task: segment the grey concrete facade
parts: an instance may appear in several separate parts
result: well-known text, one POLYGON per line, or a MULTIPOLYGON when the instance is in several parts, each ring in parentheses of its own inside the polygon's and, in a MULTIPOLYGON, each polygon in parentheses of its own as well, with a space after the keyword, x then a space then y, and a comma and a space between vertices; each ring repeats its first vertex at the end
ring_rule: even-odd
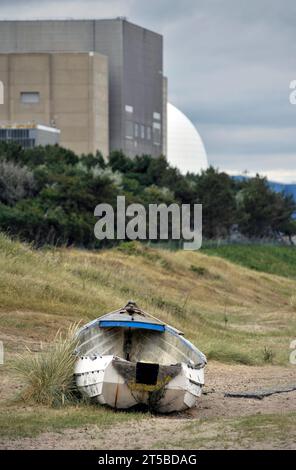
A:
POLYGON ((131 157, 145 153, 157 156, 165 152, 166 120, 164 112, 166 106, 163 82, 163 37, 158 34, 130 23, 122 18, 112 20, 84 20, 0 21, 0 53, 7 53, 92 52, 100 53, 108 57, 109 81, 109 144, 110 150, 122 150, 131 157))

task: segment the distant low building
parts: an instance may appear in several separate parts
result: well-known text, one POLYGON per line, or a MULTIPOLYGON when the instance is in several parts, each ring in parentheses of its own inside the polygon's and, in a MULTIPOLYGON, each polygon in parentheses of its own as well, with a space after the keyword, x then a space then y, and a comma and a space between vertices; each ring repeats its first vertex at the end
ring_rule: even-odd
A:
POLYGON ((60 130, 52 127, 48 127, 43 125, 36 125, 20 125, 4 126, 0 126, 0 141, 10 142, 14 142, 20 145, 25 149, 32 148, 38 146, 55 145, 59 143, 60 135, 60 130))

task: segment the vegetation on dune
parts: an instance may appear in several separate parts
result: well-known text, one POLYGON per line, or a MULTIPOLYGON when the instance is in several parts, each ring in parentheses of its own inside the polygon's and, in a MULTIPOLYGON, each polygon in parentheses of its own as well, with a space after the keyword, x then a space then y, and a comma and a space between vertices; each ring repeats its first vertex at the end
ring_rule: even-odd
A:
MULTIPOLYGON (((181 251, 173 252, 155 249, 135 242, 126 243, 121 247, 108 250, 91 251, 71 249, 34 249, 27 245, 14 241, 0 234, 0 331, 20 338, 20 346, 35 341, 52 341, 59 327, 65 328, 74 321, 86 322, 123 305, 130 299, 134 299, 142 307, 154 315, 184 331, 185 335, 212 359, 231 363, 264 364, 266 360, 263 352, 265 347, 272 352, 274 364, 287 363, 290 341, 294 338, 296 325, 295 311, 290 300, 295 293, 295 281, 285 278, 252 271, 217 257, 208 256, 200 252, 194 253, 181 251)), ((16 345, 8 341, 6 349, 13 351, 16 345)))

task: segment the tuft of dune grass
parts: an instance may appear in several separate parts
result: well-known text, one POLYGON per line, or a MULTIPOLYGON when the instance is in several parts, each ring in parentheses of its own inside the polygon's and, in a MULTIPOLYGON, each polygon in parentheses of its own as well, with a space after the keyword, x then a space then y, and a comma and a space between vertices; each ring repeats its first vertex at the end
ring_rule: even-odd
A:
POLYGON ((78 323, 71 325, 63 335, 60 330, 46 352, 41 352, 37 354, 29 350, 23 354, 17 356, 13 364, 13 367, 24 386, 20 396, 25 402, 56 407, 74 401, 76 392, 73 380, 73 375, 75 359, 74 351, 77 344, 76 334, 78 327, 78 323))

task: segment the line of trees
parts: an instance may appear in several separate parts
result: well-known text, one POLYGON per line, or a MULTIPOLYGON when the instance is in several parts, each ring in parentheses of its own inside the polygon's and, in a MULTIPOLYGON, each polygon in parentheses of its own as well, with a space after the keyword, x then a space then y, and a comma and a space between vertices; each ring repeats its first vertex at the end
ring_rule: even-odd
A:
POLYGON ((172 203, 203 204, 203 234, 207 239, 227 238, 234 225, 238 227, 239 232, 249 238, 277 237, 284 235, 291 239, 296 233, 296 225, 293 215, 296 211, 296 206, 292 196, 274 192, 265 178, 258 176, 242 180, 235 180, 225 173, 211 167, 199 174, 182 175, 177 169, 170 166, 164 157, 154 158, 144 155, 131 160, 121 152, 112 152, 107 163, 100 153, 78 156, 71 151, 57 146, 40 147, 26 150, 14 143, 0 143, 0 229, 27 241, 32 241, 38 246, 46 244, 83 246, 89 248, 109 245, 109 241, 99 242, 95 239, 93 231, 96 220, 93 214, 95 206, 102 202, 116 206, 117 195, 125 195, 128 204, 135 202, 141 203, 147 207, 149 203, 172 203))

